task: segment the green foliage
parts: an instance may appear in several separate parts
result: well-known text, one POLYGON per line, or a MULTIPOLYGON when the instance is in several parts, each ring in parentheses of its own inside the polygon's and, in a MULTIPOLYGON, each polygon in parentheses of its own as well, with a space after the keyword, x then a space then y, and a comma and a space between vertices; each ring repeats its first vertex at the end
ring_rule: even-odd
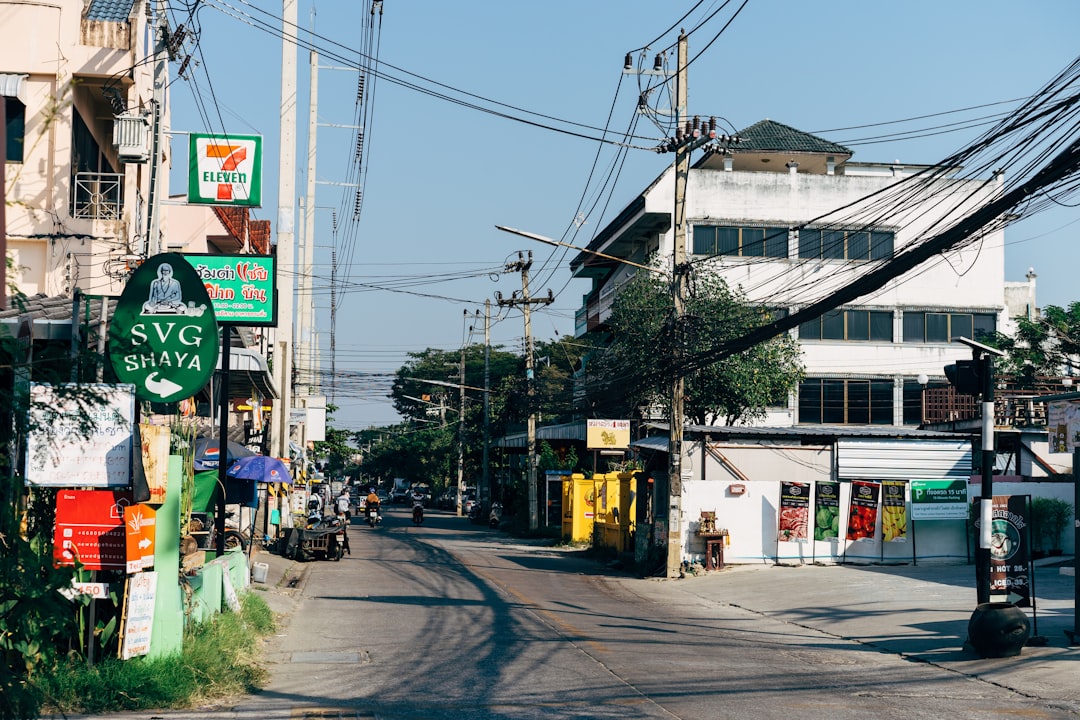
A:
POLYGON ((1070 525, 1072 520, 1073 506, 1066 501, 1054 498, 1037 497, 1032 499, 1031 504, 1033 533, 1035 548, 1041 550, 1061 550, 1063 537, 1066 527, 1070 525))
POLYGON ((241 613, 223 613, 185 634, 182 654, 163 658, 134 658, 125 662, 110 656, 91 668, 74 660, 56 669, 44 683, 50 709, 59 712, 97 713, 158 708, 187 708, 212 700, 226 698, 257 689, 265 679, 266 673, 259 665, 257 652, 262 638, 274 631, 273 616, 265 601, 249 591, 241 596, 241 613))
POLYGON ((75 605, 59 593, 61 589, 70 587, 74 573, 73 568, 53 568, 51 543, 40 540, 29 541, 18 533, 14 513, 5 507, 3 527, 0 531, 0 549, 4 559, 0 566, 0 720, 20 720, 37 717, 42 697, 40 683, 43 676, 51 671, 60 658, 63 645, 75 632, 75 605))
POLYGON ((1067 309, 1052 305, 1046 306, 1039 317, 1032 320, 1022 316, 1016 318, 1016 332, 1012 337, 997 333, 991 343, 1007 354, 997 362, 997 374, 1013 376, 1019 386, 1034 386, 1039 376, 1059 376, 1065 367, 1075 363, 1074 358, 1080 354, 1080 302, 1072 302, 1067 309))
MULTIPOLYGON (((651 273, 639 272, 618 290, 608 322, 611 332, 611 344, 587 365, 591 411, 596 416, 635 418, 643 407, 658 406, 667 409, 670 405, 669 389, 672 378, 682 370, 674 365, 674 358, 707 351, 771 320, 768 310, 748 304, 745 298, 712 273, 700 273, 689 286, 682 320, 675 322, 670 286, 651 273)), ((787 394, 804 377, 798 343, 785 334, 685 375, 685 417, 701 425, 719 420, 728 425, 764 418, 766 406, 786 402, 787 394)))

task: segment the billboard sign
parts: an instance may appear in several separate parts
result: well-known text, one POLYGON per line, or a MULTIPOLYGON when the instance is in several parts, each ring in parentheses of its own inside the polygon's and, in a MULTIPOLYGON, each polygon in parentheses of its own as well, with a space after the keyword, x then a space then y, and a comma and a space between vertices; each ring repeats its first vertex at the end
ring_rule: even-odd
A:
POLYGON ((943 479, 941 480, 912 480, 910 484, 911 502, 911 520, 968 519, 967 493, 967 480, 957 480, 943 479))
POLYGON ((262 135, 214 135, 191 133, 189 143, 189 167, 188 202, 192 204, 204 204, 261 207, 262 173, 262 135))
POLYGON ((30 384, 30 429, 27 440, 25 483, 29 485, 44 487, 125 487, 130 485, 135 407, 134 389, 129 385, 96 384, 55 386, 44 384, 30 384), (92 394, 98 401, 90 402, 79 393, 92 394), (83 428, 80 418, 91 423, 83 428))
POLYGON ((275 255, 228 255, 184 254, 203 283, 218 322, 246 326, 276 326, 275 255))
POLYGON ((618 420, 588 419, 587 424, 587 449, 625 449, 629 447, 630 439, 630 420, 618 420))

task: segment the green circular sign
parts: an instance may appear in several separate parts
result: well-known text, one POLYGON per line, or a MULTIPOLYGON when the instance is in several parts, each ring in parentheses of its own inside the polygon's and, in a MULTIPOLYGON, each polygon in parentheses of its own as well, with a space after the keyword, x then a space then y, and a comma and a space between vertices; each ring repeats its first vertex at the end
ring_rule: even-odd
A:
POLYGON ((201 279, 181 254, 166 253, 152 256, 139 267, 128 282, 119 300, 109 331, 109 354, 112 365, 120 381, 134 384, 136 397, 141 400, 156 402, 173 402, 189 397, 206 385, 215 370, 219 351, 218 327, 211 302, 201 279))

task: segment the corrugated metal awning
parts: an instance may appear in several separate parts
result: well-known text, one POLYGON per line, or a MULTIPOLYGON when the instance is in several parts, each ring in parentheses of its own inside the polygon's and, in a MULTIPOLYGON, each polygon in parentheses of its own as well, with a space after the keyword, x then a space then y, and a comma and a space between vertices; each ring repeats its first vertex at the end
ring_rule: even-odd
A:
POLYGON ((903 479, 969 478, 972 472, 972 451, 970 441, 962 440, 937 441, 933 440, 864 440, 844 439, 837 442, 838 479, 903 479))
POLYGON ((0 73, 0 96, 16 98, 25 103, 22 92, 25 86, 25 81, 29 76, 26 74, 4 74, 0 73))

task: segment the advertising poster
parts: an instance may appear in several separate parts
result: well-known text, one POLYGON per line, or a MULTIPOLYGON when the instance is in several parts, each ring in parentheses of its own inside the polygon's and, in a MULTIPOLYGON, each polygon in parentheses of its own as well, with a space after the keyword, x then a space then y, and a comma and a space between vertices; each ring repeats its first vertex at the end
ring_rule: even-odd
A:
POLYGON ((123 641, 121 652, 122 659, 126 660, 136 656, 145 655, 149 652, 153 626, 156 595, 157 573, 152 571, 131 575, 128 582, 128 592, 124 616, 123 641))
POLYGON ((624 449, 629 447, 630 437, 630 420, 620 420, 588 419, 587 424, 587 449, 624 449))
POLYGON ((839 537, 839 529, 840 487, 838 482, 832 481, 820 481, 816 483, 815 508, 815 521, 814 534, 815 540, 825 540, 839 537))
POLYGON ((882 482, 882 530, 884 542, 906 542, 907 516, 905 490, 906 481, 900 480, 887 480, 882 482))
POLYGON ((76 557, 87 570, 126 570, 126 541, 124 517, 125 508, 133 505, 132 493, 125 491, 91 490, 87 491, 59 490, 56 499, 56 515, 54 541, 54 563, 59 566, 74 565, 76 557))
POLYGON ((1031 590, 1029 579, 1030 559, 1030 531, 1027 511, 1029 496, 1023 495, 994 496, 992 507, 990 590, 991 596, 1002 596, 1017 606, 1030 606, 1031 590))
POLYGON ((876 535, 877 507, 880 487, 877 483, 862 481, 852 481, 849 517, 846 538, 850 540, 873 540, 876 535))
POLYGON ((1072 452, 1080 443, 1080 403, 1072 401, 1047 402, 1047 423, 1049 435, 1050 452, 1057 453, 1072 452))
POLYGON ((148 505, 138 504, 124 507, 126 558, 126 572, 135 573, 153 567, 155 559, 156 523, 156 511, 148 505))
POLYGON ((244 326, 272 326, 277 325, 275 287, 275 255, 218 255, 185 253, 184 255, 202 281, 213 305, 215 317, 219 323, 229 323, 244 326))
POLYGON ((805 542, 808 538, 808 520, 810 493, 810 485, 806 483, 783 481, 780 483, 781 489, 778 526, 778 540, 782 542, 805 542))

